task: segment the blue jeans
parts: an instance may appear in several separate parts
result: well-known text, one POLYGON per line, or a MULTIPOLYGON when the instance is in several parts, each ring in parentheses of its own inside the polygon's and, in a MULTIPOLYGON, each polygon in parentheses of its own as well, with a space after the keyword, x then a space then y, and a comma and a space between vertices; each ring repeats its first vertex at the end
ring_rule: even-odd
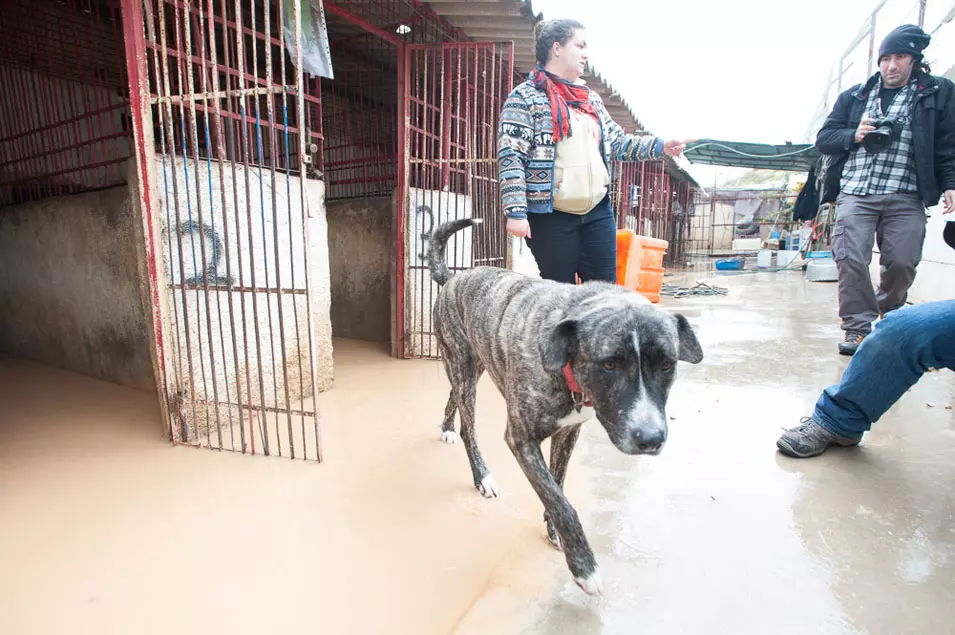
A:
POLYGON ((901 308, 886 315, 871 334, 864 339, 845 371, 838 386, 829 387, 822 394, 816 404, 814 419, 831 432, 846 437, 858 436, 865 432, 930 368, 946 368, 955 370, 955 300, 946 300, 901 308))
POLYGON ((588 213, 581 215, 555 211, 549 214, 529 212, 528 217, 532 238, 526 240, 536 261, 542 278, 573 284, 577 274, 583 282, 594 280, 614 282, 616 278, 616 221, 607 196, 603 201, 588 213))

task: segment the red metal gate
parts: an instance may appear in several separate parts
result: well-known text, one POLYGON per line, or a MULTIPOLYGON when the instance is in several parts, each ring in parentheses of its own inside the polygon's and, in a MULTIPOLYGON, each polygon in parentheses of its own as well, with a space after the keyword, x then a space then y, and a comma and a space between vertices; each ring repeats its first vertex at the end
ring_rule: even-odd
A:
POLYGON ((396 355, 408 358, 437 358, 439 353, 431 322, 433 304, 438 290, 421 255, 424 249, 423 235, 442 223, 466 216, 486 219, 483 225, 455 236, 449 245, 448 258, 452 269, 465 269, 480 265, 506 267, 508 242, 500 200, 496 151, 499 113, 513 82, 512 45, 487 43, 448 43, 439 45, 408 45, 399 62, 399 210, 396 228, 397 243, 396 317, 393 341, 396 355))
POLYGON ((615 208, 618 218, 618 227, 631 229, 640 235, 662 238, 666 238, 666 228, 671 196, 669 176, 665 174, 663 161, 646 161, 644 162, 618 162, 614 164, 613 184, 612 188, 615 208))
POLYGON ((130 72, 138 162, 146 192, 140 196, 149 229, 155 229, 149 253, 161 390, 173 442, 229 451, 322 460, 316 401, 321 381, 318 356, 329 356, 315 330, 315 264, 309 235, 319 228, 313 214, 322 203, 322 185, 315 172, 322 155, 319 79, 305 79, 302 70, 302 8, 310 5, 291 0, 123 0, 127 31, 130 72))

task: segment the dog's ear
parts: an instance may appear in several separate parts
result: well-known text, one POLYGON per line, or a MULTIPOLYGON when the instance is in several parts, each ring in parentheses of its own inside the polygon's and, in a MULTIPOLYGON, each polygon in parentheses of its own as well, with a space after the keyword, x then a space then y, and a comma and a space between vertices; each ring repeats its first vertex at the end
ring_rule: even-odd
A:
POLYGON ((679 340, 679 350, 678 359, 684 361, 695 364, 701 362, 703 358, 703 354, 701 346, 691 326, 686 318, 681 314, 675 314, 679 340))
POLYGON ((571 354, 576 347, 577 339, 577 321, 568 319, 560 322, 553 328, 542 333, 539 340, 539 344, 543 367, 546 371, 554 373, 560 372, 565 365, 570 361, 571 354))

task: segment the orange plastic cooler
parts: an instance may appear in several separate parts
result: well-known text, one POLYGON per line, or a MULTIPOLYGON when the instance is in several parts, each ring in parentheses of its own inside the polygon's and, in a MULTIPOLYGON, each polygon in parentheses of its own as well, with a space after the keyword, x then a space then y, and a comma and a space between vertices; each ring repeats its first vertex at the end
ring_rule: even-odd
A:
POLYGON ((668 247, 668 241, 637 235, 629 229, 617 230, 617 260, 616 283, 638 292, 654 303, 659 302, 663 283, 664 270, 663 259, 668 247))

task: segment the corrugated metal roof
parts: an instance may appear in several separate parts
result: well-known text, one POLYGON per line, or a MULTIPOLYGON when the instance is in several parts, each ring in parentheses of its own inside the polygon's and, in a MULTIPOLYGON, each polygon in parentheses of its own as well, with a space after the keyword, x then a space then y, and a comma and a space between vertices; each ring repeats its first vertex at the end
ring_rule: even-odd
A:
POLYGON ((758 169, 808 172, 821 156, 818 150, 811 144, 794 145, 790 143, 777 145, 702 139, 688 145, 684 155, 693 163, 758 169))
MULTIPOLYGON (((522 75, 526 75, 536 64, 535 53, 534 25, 545 18, 542 13, 535 13, 529 0, 423 0, 425 4, 443 18, 461 30, 474 40, 494 42, 514 41, 514 69, 522 75)), ((583 77, 589 87, 600 95, 612 118, 628 133, 651 133, 642 124, 627 101, 615 89, 607 78, 589 64, 583 77)), ((665 162, 666 170, 672 176, 695 183, 694 179, 667 156, 665 162)))

